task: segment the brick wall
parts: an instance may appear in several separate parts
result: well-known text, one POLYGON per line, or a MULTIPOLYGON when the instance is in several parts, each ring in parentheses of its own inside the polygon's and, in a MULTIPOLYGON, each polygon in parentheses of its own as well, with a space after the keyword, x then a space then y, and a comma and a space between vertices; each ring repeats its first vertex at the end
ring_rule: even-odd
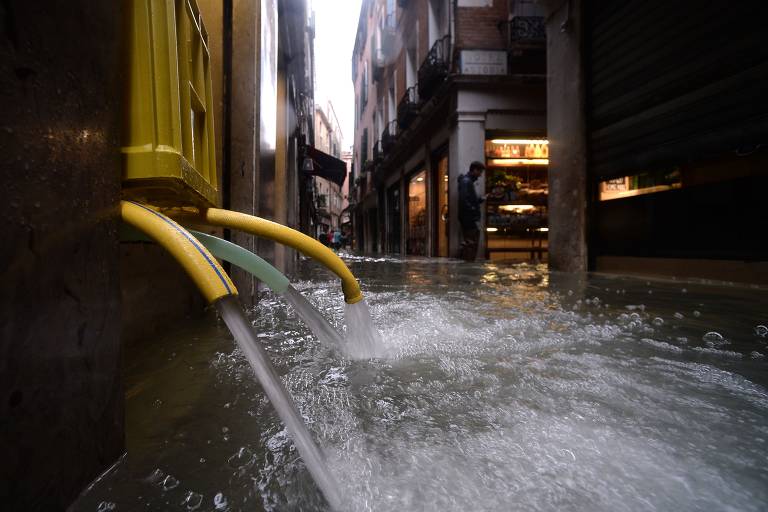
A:
POLYGON ((458 7, 456 13, 456 46, 463 48, 492 49, 505 49, 504 31, 499 29, 499 23, 507 21, 508 11, 507 0, 494 0, 493 7, 458 7))

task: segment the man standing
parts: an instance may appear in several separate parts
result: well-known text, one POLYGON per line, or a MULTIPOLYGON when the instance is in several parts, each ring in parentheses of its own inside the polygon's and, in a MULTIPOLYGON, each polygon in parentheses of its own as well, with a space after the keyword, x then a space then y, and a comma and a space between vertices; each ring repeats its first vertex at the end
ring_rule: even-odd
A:
POLYGON ((479 231, 479 224, 481 216, 480 207, 484 199, 478 197, 475 188, 475 182, 482 174, 485 169, 484 163, 475 161, 470 164, 469 173, 458 176, 458 196, 459 203, 458 216, 462 231, 461 258, 467 261, 474 261, 476 257, 477 253, 480 232, 479 231))

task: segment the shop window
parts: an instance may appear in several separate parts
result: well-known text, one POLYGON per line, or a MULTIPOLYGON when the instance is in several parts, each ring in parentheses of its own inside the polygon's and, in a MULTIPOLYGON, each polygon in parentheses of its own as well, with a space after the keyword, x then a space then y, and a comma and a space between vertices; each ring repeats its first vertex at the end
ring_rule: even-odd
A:
POLYGON ((548 225, 547 209, 548 191, 548 141, 541 139, 509 139, 488 139, 485 144, 487 169, 485 178, 487 195, 486 208, 486 252, 490 259, 527 259, 541 260, 546 258, 548 225))
POLYGON ((437 190, 437 255, 441 257, 448 257, 449 253, 448 241, 449 233, 448 192, 449 186, 448 163, 448 157, 445 155, 438 159, 437 164, 436 186, 437 190))
POLYGON ((411 176, 408 183, 408 212, 407 254, 426 256, 427 229, 427 214, 426 171, 420 171, 411 176))
POLYGON ((677 168, 670 170, 660 170, 619 177, 599 182, 599 201, 605 201, 660 192, 676 189, 682 187, 681 172, 677 168))

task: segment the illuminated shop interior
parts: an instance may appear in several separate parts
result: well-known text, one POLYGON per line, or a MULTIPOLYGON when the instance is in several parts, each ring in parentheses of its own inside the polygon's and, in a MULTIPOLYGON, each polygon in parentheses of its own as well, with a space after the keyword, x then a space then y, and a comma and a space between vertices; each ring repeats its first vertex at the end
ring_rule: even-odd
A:
POLYGON ((531 260, 546 261, 548 224, 547 209, 548 185, 549 145, 548 140, 535 138, 509 138, 490 138, 485 142, 486 170, 486 257, 491 260, 531 260))

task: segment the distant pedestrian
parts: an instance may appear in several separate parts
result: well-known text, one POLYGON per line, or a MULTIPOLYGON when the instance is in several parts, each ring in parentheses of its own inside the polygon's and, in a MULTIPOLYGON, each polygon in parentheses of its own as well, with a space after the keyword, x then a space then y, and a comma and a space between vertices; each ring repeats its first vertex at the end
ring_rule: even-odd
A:
POLYGON ((334 231, 332 239, 332 245, 334 250, 339 250, 341 246, 341 233, 339 229, 338 228, 334 231))
POLYGON ((468 173, 458 176, 458 198, 459 202, 458 215, 462 231, 461 258, 467 261, 474 261, 476 258, 479 240, 481 212, 480 207, 484 200, 478 196, 475 187, 475 183, 485 169, 485 165, 477 160, 470 164, 468 173))

